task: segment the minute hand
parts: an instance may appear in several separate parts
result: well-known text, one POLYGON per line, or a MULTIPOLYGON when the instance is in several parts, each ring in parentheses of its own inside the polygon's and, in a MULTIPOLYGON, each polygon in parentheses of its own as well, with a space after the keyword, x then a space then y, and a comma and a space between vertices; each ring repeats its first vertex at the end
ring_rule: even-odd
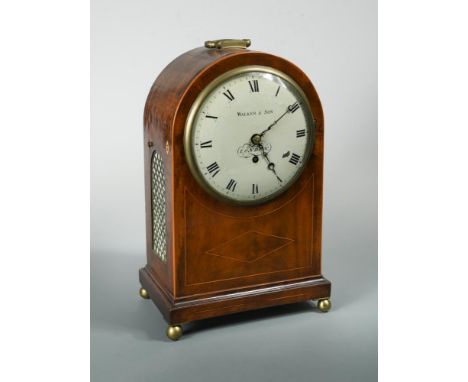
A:
POLYGON ((274 126, 288 113, 291 113, 295 111, 299 106, 299 102, 298 104, 297 102, 293 104, 288 106, 286 111, 278 118, 271 124, 268 127, 268 128, 263 131, 259 134, 261 138, 262 136, 274 126))

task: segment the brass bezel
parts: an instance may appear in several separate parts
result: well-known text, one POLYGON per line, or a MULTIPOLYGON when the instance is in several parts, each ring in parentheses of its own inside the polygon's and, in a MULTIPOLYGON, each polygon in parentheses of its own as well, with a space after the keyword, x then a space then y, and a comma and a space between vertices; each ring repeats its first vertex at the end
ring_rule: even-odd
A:
POLYGON ((308 98, 300 86, 288 75, 276 69, 270 67, 257 65, 243 66, 227 71, 212 81, 202 90, 193 103, 188 114, 185 125, 184 134, 184 150, 186 159, 191 172, 198 183, 204 190, 217 199, 230 204, 239 206, 258 205, 268 202, 289 190, 303 172, 309 159, 314 146, 315 141, 316 121, 312 112, 308 98), (311 124, 312 138, 304 157, 305 157, 304 164, 300 170, 291 179, 286 186, 280 189, 266 197, 254 200, 241 201, 230 198, 214 189, 204 178, 200 172, 195 162, 193 150, 190 143, 193 135, 193 125, 194 119, 201 105, 207 96, 221 83, 232 77, 242 74, 248 72, 260 72, 269 73, 279 77, 290 84, 300 95, 306 103, 311 119, 311 124))

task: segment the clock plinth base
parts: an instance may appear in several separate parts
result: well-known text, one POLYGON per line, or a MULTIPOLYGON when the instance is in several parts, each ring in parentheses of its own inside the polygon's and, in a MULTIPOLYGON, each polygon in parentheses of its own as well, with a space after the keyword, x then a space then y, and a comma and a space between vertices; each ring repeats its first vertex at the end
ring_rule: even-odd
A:
POLYGON ((321 275, 274 284, 257 286, 227 292, 223 291, 205 296, 187 296, 175 298, 159 284, 148 268, 141 268, 139 274, 140 282, 143 288, 148 292, 151 299, 159 309, 170 326, 175 326, 187 322, 273 306, 319 299, 319 309, 324 311, 320 306, 330 308, 329 297, 331 293, 331 283, 321 275), (328 305, 323 302, 328 300, 328 305))

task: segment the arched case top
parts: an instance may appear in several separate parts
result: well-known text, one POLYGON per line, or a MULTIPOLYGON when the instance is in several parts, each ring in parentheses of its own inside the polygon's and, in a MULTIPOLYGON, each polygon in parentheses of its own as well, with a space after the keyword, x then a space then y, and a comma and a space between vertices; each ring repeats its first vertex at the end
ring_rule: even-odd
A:
MULTIPOLYGON (((236 216, 259 215, 277 208, 292 198, 301 189, 313 170, 313 162, 323 159, 323 113, 321 103, 317 93, 311 82, 302 70, 290 62, 282 58, 269 54, 242 49, 232 49, 214 50, 203 48, 197 48, 181 55, 168 65, 156 80, 149 93, 145 108, 144 120, 145 130, 145 138, 158 146, 160 150, 170 152, 166 159, 171 162, 172 168, 187 167, 183 144, 183 139, 185 124, 191 107, 202 90, 208 86, 212 81, 230 70, 244 66, 255 65, 270 67, 288 75, 299 85, 306 95, 315 119, 316 126, 314 148, 308 164, 297 184, 289 189, 286 193, 264 206, 241 208, 229 204, 211 197, 210 203, 213 208, 226 214, 236 216)), ((207 193, 197 185, 189 188, 197 197, 206 199, 207 193)), ((190 172, 188 176, 193 177, 190 172)))

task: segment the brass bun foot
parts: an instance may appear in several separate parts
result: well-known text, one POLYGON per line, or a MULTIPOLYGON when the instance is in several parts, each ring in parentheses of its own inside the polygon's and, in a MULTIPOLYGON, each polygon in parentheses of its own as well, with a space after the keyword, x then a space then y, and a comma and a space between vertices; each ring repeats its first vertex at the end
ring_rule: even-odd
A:
POLYGON ((144 299, 148 299, 150 298, 149 294, 147 290, 141 287, 139 291, 139 295, 144 299))
POLYGON ((169 325, 166 332, 168 338, 174 341, 178 340, 182 335, 183 334, 182 327, 179 325, 169 325))
POLYGON ((318 301, 317 306, 320 311, 323 312, 328 312, 331 308, 331 302, 329 298, 324 298, 319 300, 318 301))

